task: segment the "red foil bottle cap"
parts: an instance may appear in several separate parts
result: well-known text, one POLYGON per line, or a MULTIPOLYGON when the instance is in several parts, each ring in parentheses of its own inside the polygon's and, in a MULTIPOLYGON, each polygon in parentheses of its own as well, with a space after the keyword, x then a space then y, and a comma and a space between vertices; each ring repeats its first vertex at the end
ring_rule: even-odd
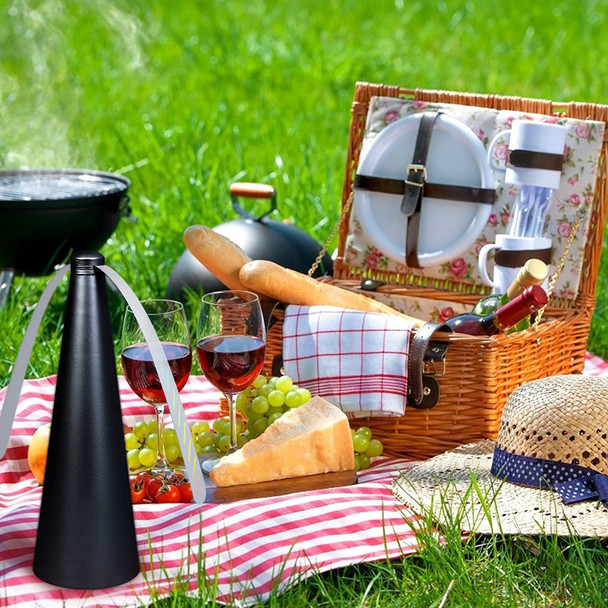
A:
POLYGON ((546 293, 543 288, 538 285, 533 285, 525 290, 518 296, 500 308, 496 314, 499 324, 506 329, 518 323, 533 312, 537 311, 547 304, 548 299, 546 293))

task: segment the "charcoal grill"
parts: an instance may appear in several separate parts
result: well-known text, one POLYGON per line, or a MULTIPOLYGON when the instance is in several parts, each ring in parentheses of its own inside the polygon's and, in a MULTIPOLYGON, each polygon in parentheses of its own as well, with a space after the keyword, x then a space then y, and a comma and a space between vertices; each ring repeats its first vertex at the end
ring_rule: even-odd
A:
POLYGON ((56 265, 62 263, 74 250, 97 250, 104 244, 114 231, 121 217, 130 217, 129 199, 127 195, 131 180, 117 174, 79 169, 64 170, 46 170, 0 171, 0 310, 5 303, 14 275, 44 276, 52 272, 56 265))

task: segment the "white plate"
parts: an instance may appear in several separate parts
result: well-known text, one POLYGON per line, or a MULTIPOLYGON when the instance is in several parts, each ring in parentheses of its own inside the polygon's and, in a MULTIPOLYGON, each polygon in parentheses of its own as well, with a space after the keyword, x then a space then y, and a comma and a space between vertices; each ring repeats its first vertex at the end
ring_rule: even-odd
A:
MULTIPOLYGON (((424 198, 421 207, 418 258, 422 267, 438 265, 453 259, 471 246, 482 232, 491 213, 492 205, 424 198)), ((487 163, 485 146, 463 122, 441 113, 434 124, 426 165, 428 183, 488 188, 494 188, 494 176, 487 163)), ((406 254, 406 241, 407 219, 400 211, 402 196, 356 189, 354 202, 356 215, 364 232, 372 244, 395 261, 404 263, 406 254)), ((387 127, 375 138, 361 160, 357 172, 363 175, 400 179, 406 179, 406 168, 412 161, 421 114, 415 114, 398 120, 387 127)))

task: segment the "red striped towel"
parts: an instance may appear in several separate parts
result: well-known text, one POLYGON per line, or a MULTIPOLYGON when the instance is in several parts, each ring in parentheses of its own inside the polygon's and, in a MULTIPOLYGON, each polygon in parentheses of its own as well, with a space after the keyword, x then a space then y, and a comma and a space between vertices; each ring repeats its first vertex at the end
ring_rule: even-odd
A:
POLYGON ((374 415, 385 416, 404 416, 406 403, 408 356, 412 323, 398 317, 377 313, 370 313, 327 306, 287 306, 283 328, 283 364, 285 372, 299 385, 323 397, 353 417, 374 415))
MULTIPOLYGON (((0 463, 0 606, 36 607, 141 606, 150 598, 150 588, 170 594, 178 577, 193 594, 196 590, 200 540, 206 576, 213 581, 217 571, 217 594, 220 601, 231 604, 237 599, 245 605, 266 599, 275 585, 283 589, 312 574, 351 564, 384 559, 414 552, 417 546, 410 524, 417 519, 395 499, 390 488, 390 481, 398 469, 410 466, 406 460, 379 458, 372 468, 359 473, 359 485, 215 505, 135 505, 134 510, 141 568, 144 573, 129 583, 112 589, 87 591, 59 588, 40 581, 31 572, 42 489, 30 473, 27 462, 27 448, 32 434, 42 424, 50 422, 56 377, 25 381, 7 453, 0 463)), ((190 421, 215 418, 218 414, 218 393, 201 377, 191 377, 181 395, 190 421)), ((133 394, 121 376, 120 387, 124 421, 131 426, 138 419, 153 419, 153 410, 133 394)), ((0 392, 0 404, 4 398, 5 390, 0 392)))

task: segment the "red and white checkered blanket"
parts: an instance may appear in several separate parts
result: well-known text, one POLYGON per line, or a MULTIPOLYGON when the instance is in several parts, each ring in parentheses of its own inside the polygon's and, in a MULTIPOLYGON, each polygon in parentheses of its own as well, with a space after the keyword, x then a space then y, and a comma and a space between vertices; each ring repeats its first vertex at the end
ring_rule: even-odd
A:
MULTIPOLYGON (((378 458, 371 469, 360 472, 358 485, 216 505, 156 504, 134 505, 134 513, 142 574, 129 583, 115 588, 93 591, 58 588, 42 582, 33 575, 32 564, 42 489, 33 478, 27 464, 27 447, 32 434, 43 423, 50 422, 55 377, 27 381, 24 385, 8 450, 0 465, 0 606, 35 607, 141 606, 150 598, 150 591, 170 593, 179 579, 193 594, 197 589, 198 563, 203 564, 206 578, 217 581, 217 599, 232 604, 237 598, 244 605, 267 598, 272 588, 284 589, 311 574, 362 562, 385 559, 415 552, 417 547, 411 525, 417 518, 395 499, 390 489, 391 478, 412 463, 401 459, 378 458)), ((218 411, 218 394, 202 377, 191 377, 182 394, 184 405, 191 420, 215 418, 218 411)), ((152 418, 151 408, 135 397, 121 377, 120 388, 125 423, 131 424, 137 419, 152 418)), ((608 363, 589 355, 585 372, 608 377, 608 363)), ((6 391, 0 391, 1 402, 6 391)))

